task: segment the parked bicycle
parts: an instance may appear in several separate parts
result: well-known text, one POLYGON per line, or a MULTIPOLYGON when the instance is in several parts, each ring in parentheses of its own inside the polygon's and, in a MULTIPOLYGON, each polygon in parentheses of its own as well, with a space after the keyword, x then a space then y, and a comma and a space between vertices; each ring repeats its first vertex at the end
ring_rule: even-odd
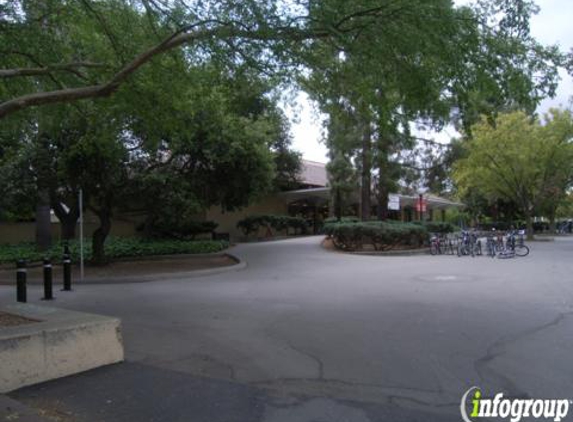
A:
POLYGON ((501 251, 505 248, 505 245, 503 232, 497 231, 494 227, 491 232, 487 235, 486 242, 486 250, 487 256, 494 258, 501 251))
POLYGON ((525 232, 522 230, 518 231, 510 230, 507 234, 505 241, 506 242, 502 242, 501 247, 496 247, 497 256, 502 259, 513 258, 516 256, 523 257, 528 255, 530 251, 528 247, 525 245, 524 238, 525 232))
POLYGON ((490 232, 481 234, 477 231, 473 229, 471 230, 462 230, 460 234, 454 237, 453 235, 433 234, 430 239, 430 252, 432 255, 451 254, 457 254, 458 257, 465 256, 472 256, 472 257, 484 255, 491 257, 506 258, 512 258, 516 256, 523 257, 528 255, 530 251, 524 240, 525 234, 525 230, 511 230, 506 233, 494 229, 490 232), (482 250, 482 239, 485 239, 484 250, 482 250))
POLYGON ((454 254, 454 245, 453 240, 446 235, 436 234, 432 234, 430 240, 430 253, 433 255, 449 254, 452 255, 454 254))
POLYGON ((463 230, 460 237, 458 241, 457 252, 458 257, 471 255, 473 257, 477 255, 482 255, 482 248, 481 241, 478 236, 475 230, 469 231, 463 230))

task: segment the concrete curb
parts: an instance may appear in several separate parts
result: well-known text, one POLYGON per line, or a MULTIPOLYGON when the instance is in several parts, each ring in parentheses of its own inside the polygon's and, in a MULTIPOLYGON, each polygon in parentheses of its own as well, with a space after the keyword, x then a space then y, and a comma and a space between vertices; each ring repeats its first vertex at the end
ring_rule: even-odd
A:
POLYGON ((122 340, 121 323, 117 318, 28 304, 7 305, 3 310, 35 321, 27 324, 0 328, 0 393, 5 393, 27 386, 93 369, 102 366, 124 361, 124 352, 122 340))
MULTIPOLYGON (((73 283, 78 285, 97 284, 105 285, 110 284, 122 284, 139 283, 160 281, 168 279, 171 280, 191 278, 201 277, 214 275, 241 270, 247 267, 247 263, 231 253, 217 254, 226 256, 237 262, 237 264, 228 266, 189 271, 179 272, 156 273, 149 275, 128 276, 116 277, 100 277, 86 278, 82 281, 74 280, 73 283)), ((13 285, 16 283, 9 281, 4 281, 0 280, 0 285, 13 285)), ((41 281, 29 281, 28 285, 41 285, 41 281)), ((204 256, 215 256, 215 254, 201 254, 204 256)), ((182 255, 173 255, 179 259, 182 255)), ((188 255, 196 257, 197 255, 188 255)))
POLYGON ((338 253, 347 255, 364 256, 413 256, 430 255, 430 251, 428 247, 424 248, 404 250, 373 251, 347 251, 341 250, 334 248, 332 249, 324 246, 324 242, 328 239, 326 238, 321 241, 320 245, 325 252, 334 253, 338 253))
POLYGON ((214 275, 241 270, 247 267, 246 262, 240 260, 232 255, 232 258, 238 261, 238 263, 230 266, 207 269, 182 272, 164 273, 160 273, 144 276, 130 276, 111 278, 87 278, 82 281, 75 282, 80 285, 87 284, 123 284, 136 283, 153 282, 167 280, 172 280, 201 277, 214 275))
POLYGON ((417 256, 430 255, 430 251, 429 248, 420 248, 422 249, 402 250, 376 251, 354 252, 342 252, 352 255, 380 256, 417 256))

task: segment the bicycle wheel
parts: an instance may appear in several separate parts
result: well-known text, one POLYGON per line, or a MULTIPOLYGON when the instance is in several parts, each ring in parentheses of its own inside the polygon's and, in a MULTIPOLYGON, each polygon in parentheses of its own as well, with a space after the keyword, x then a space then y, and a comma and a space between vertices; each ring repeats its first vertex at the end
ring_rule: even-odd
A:
POLYGON ((453 255, 455 254, 454 249, 454 245, 452 241, 450 240, 447 247, 447 252, 449 255, 453 255))
POLYGON ((528 255, 529 253, 530 252, 528 247, 524 245, 520 246, 519 245, 515 247, 515 254, 518 256, 523 257, 528 255))
POLYGON ((431 255, 437 255, 439 251, 437 244, 434 242, 432 242, 430 247, 430 251, 431 255))

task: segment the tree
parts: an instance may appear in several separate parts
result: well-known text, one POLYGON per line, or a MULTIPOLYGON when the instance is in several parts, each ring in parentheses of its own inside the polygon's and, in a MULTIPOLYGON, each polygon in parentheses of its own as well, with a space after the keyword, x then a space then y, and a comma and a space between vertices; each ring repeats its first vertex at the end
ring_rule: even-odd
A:
POLYGON ((281 114, 277 114, 276 121, 276 133, 271 135, 270 147, 273 157, 275 172, 273 183, 273 189, 276 191, 283 191, 295 189, 299 186, 299 181, 302 165, 302 153, 292 150, 292 138, 289 131, 290 129, 288 122, 285 116, 281 114))
POLYGON ((357 183, 355 170, 349 157, 338 151, 334 157, 332 157, 327 165, 327 169, 329 177, 329 184, 332 194, 332 208, 334 212, 334 216, 339 220, 343 216, 348 205, 352 194, 356 191, 357 183))
POLYGON ((573 141, 573 118, 570 110, 551 109, 544 119, 543 126, 544 137, 548 148, 555 147, 555 153, 551 156, 550 161, 546 164, 551 167, 546 177, 548 180, 540 207, 540 212, 550 220, 550 229, 555 232, 555 221, 558 211, 562 204, 566 204, 568 199, 567 192, 573 183, 573 147, 571 144, 573 141))
POLYGON ((85 0, 76 3, 64 4, 55 0, 15 1, 2 6, 0 44, 7 46, 6 64, 0 73, 2 79, 23 78, 58 79, 63 74, 73 79, 71 84, 34 89, 34 84, 27 84, 16 91, 8 89, 1 90, 0 118, 30 107, 93 98, 110 97, 142 67, 157 57, 182 46, 189 55, 202 58, 223 57, 234 62, 243 62, 259 69, 282 73, 285 68, 296 69, 309 44, 315 40, 326 39, 347 44, 355 43, 352 38, 366 27, 399 20, 403 8, 409 14, 420 6, 417 2, 394 7, 389 1, 361 1, 349 7, 349 3, 336 0, 310 7, 316 3, 297 1, 290 4, 280 1, 257 2, 211 1, 200 2, 191 7, 182 0, 167 4, 163 2, 110 0, 104 1, 85 0), (71 35, 79 35, 77 45, 82 46, 81 36, 91 32, 96 34, 108 51, 95 49, 81 48, 81 60, 77 60, 74 49, 53 56, 42 54, 42 45, 52 41, 56 50, 71 35), (154 34, 154 42, 131 37, 133 29, 123 23, 148 21, 147 26, 137 25, 139 32, 154 34), (89 32, 74 31, 76 22, 90 23, 89 32), (31 45, 19 45, 23 38, 37 40, 31 45), (134 14, 142 15, 146 19, 134 19, 134 14), (133 53, 133 46, 138 46, 138 53, 133 53))
POLYGON ((553 111, 543 126, 539 121, 528 116, 523 111, 499 115, 491 125, 486 118, 472 127, 473 138, 467 141, 467 157, 456 163, 454 177, 462 195, 473 190, 483 195, 491 201, 500 200, 511 201, 516 204, 526 220, 529 238, 533 235, 532 219, 536 212, 541 212, 543 205, 557 197, 564 197, 567 188, 571 183, 573 151, 573 123, 570 112, 553 111))
MULTIPOLYGON (((388 195, 405 172, 425 170, 415 162, 416 138, 411 135, 411 125, 416 122, 438 130, 450 120, 468 132, 477 115, 484 113, 494 117, 497 112, 514 107, 532 110, 544 96, 553 94, 557 83, 557 68, 565 65, 564 56, 554 47, 542 47, 529 34, 529 19, 536 9, 530 2, 511 3, 503 1, 481 2, 472 7, 454 7, 448 2, 435 1, 431 2, 398 1, 386 6, 397 11, 396 19, 381 26, 364 26, 358 35, 352 34, 356 43, 348 50, 345 43, 315 42, 310 66, 312 73, 306 85, 332 120, 339 111, 335 105, 342 103, 357 116, 356 125, 363 145, 356 150, 360 157, 362 217, 368 219, 370 213, 371 181, 373 177, 378 204, 378 218, 385 219, 388 195), (415 13, 411 13, 411 7, 416 7, 415 13)), ((331 2, 316 3, 319 13, 331 6, 331 2)), ((432 179, 443 176, 427 172, 432 179)), ((439 168, 439 163, 433 162, 432 167, 439 168)))

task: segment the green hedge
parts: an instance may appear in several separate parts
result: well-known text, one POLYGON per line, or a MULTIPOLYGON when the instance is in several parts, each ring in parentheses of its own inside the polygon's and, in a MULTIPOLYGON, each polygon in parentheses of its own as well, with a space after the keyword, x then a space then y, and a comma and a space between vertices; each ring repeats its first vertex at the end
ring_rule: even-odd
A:
POLYGON ((333 241, 334 245, 339 249, 351 251, 363 249, 365 245, 372 245, 375 250, 388 250, 400 246, 406 246, 414 248, 423 246, 426 242, 428 238, 428 231, 424 225, 412 223, 404 223, 392 221, 371 221, 367 222, 342 222, 325 224, 324 231, 333 241))
MULTIPOLYGON (((137 238, 107 238, 105 245, 106 256, 111 259, 158 255, 212 253, 218 252, 228 248, 228 243, 224 241, 213 241, 209 240, 203 241, 165 240, 149 240, 137 238)), ((25 259, 30 262, 40 261, 47 256, 57 263, 61 260, 63 251, 63 243, 57 243, 49 250, 45 252, 37 251, 34 243, 23 243, 15 245, 0 245, 0 263, 6 263, 15 262, 19 259, 25 259)), ((72 255, 72 260, 78 262, 80 254, 79 241, 71 241, 70 246, 70 251, 72 255)), ((84 247, 86 261, 91 259, 91 240, 86 240, 84 247)))
POLYGON ((154 238, 165 239, 194 240, 197 235, 214 232, 218 226, 218 223, 211 221, 181 221, 176 223, 163 221, 156 221, 151 228, 151 234, 154 238))
POLYGON ((414 222, 414 224, 419 224, 425 226, 425 227, 429 233, 441 233, 439 234, 451 233, 455 231, 456 227, 452 224, 448 222, 414 222))
POLYGON ((336 217, 329 217, 324 220, 324 225, 326 225, 336 223, 357 223, 361 221, 358 217, 348 216, 344 216, 346 217, 341 217, 339 221, 336 217))
POLYGON ((262 227, 272 229, 279 231, 293 229, 295 233, 305 233, 308 227, 307 223, 302 217, 294 217, 282 215, 256 215, 244 218, 237 223, 237 227, 247 236, 250 234, 255 233, 262 227))

